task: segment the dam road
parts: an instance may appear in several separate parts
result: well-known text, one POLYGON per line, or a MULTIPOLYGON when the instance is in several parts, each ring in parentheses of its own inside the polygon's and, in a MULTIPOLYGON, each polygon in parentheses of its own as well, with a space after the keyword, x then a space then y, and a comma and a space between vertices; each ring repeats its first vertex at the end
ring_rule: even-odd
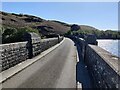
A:
MULTIPOLYGON (((55 49, 49 53, 45 56, 38 60, 37 61, 26 68, 13 76, 2 83, 2 88, 76 88, 76 78, 77 78, 76 74, 77 56, 77 50, 75 44, 71 39, 65 38, 63 42, 55 49)), ((80 72, 81 75, 84 74, 83 65, 78 67, 82 69, 80 72)), ((84 82, 82 82, 87 77, 83 77, 86 75, 81 76, 81 77, 83 80, 81 81, 84 85, 84 82)))

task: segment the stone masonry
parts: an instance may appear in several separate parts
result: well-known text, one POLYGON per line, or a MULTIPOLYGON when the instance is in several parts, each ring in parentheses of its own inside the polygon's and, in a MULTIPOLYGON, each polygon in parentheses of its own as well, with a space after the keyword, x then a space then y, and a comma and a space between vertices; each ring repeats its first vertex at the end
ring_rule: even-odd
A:
POLYGON ((37 35, 34 33, 29 33, 31 34, 27 34, 25 37, 26 41, 25 39, 25 42, 20 42, 5 44, 0 44, 0 63, 1 71, 7 70, 8 69, 28 59, 28 58, 32 58, 37 55, 49 48, 53 46, 61 41, 62 41, 63 38, 62 37, 56 38, 42 39, 37 35))

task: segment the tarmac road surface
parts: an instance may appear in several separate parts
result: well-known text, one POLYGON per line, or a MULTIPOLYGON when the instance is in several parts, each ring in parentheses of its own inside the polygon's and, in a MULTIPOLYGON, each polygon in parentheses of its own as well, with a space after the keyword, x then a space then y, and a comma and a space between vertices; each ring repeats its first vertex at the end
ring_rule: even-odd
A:
POLYGON ((54 50, 45 56, 28 67, 23 70, 6 81, 2 84, 2 87, 5 88, 76 88, 76 49, 73 41, 67 38, 65 38, 64 42, 58 47, 54 50))

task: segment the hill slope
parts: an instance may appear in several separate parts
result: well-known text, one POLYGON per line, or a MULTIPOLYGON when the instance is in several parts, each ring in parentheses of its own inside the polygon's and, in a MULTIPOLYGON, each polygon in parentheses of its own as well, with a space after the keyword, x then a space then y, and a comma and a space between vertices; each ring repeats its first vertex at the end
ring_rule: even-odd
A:
POLYGON ((84 25, 80 25, 80 28, 83 30, 99 30, 91 26, 84 25))
POLYGON ((65 34, 66 35, 68 34, 77 35, 84 38, 84 35, 92 34, 96 35, 97 38, 102 39, 120 39, 120 32, 109 30, 105 31, 101 31, 93 27, 85 25, 78 25, 65 23, 60 21, 52 20, 46 20, 36 16, 24 14, 19 14, 11 13, 1 12, 0 10, 0 28, 2 25, 2 29, 0 29, 0 35, 2 35, 2 43, 8 43, 21 41, 23 40, 22 38, 25 32, 34 32, 40 34, 41 38, 53 37, 57 35, 55 34, 61 34, 61 35, 65 34), (72 32, 72 29, 78 30, 74 32, 74 31, 72 32))
MULTIPOLYGON (((3 18, 1 18, 2 20, 2 24, 5 26, 13 27, 17 28, 20 27, 18 28, 25 27, 29 27, 37 29, 44 35, 53 34, 63 34, 69 31, 71 26, 72 25, 63 22, 52 20, 46 20, 39 17, 33 16, 34 15, 19 14, 12 13, 0 12, 0 16, 3 18)), ((90 26, 82 25, 80 25, 81 29, 86 30, 86 29, 89 30, 96 30, 96 29, 90 26)))
POLYGON ((35 28, 41 31, 41 33, 45 34, 56 33, 63 34, 67 32, 69 29, 70 31, 70 27, 63 25, 59 23, 53 21, 45 20, 41 18, 35 16, 22 14, 16 14, 12 13, 0 12, 0 16, 3 18, 1 18, 2 20, 2 25, 12 27, 18 28, 19 26, 19 28, 28 26, 29 27, 35 28))

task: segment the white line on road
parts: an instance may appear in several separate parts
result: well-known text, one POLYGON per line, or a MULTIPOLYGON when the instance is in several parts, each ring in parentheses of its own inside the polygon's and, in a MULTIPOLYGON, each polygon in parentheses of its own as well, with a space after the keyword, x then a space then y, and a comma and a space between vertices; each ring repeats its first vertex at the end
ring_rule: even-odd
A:
POLYGON ((79 82, 77 82, 77 90, 82 90, 82 84, 79 82))

